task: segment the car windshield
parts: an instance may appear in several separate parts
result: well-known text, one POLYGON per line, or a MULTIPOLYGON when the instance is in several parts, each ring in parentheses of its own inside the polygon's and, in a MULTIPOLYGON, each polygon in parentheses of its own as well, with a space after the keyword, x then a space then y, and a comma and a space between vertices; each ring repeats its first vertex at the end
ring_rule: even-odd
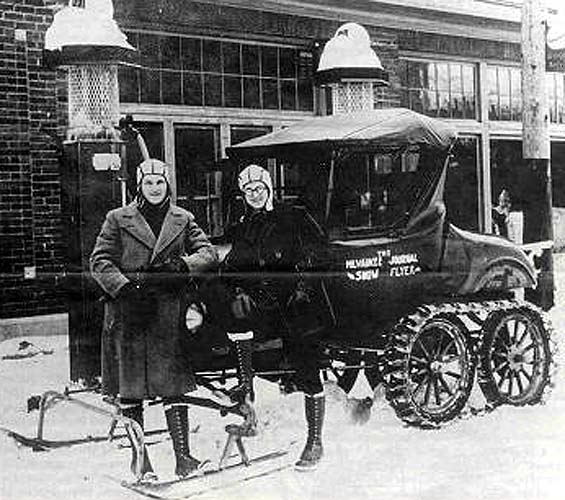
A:
POLYGON ((331 239, 342 238, 352 238, 363 235, 388 235, 405 227, 410 218, 427 207, 431 193, 439 181, 445 155, 433 154, 430 149, 413 147, 376 153, 350 152, 337 155, 334 163, 332 184, 330 183, 331 161, 306 161, 282 162, 285 181, 285 196, 291 203, 305 206, 326 230, 331 239))

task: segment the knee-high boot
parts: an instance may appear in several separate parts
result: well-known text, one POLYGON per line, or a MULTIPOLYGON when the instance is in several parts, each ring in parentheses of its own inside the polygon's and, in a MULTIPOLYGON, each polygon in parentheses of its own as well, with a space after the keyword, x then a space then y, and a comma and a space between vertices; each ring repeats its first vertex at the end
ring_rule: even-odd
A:
POLYGON ((234 396, 238 396, 242 401, 248 397, 251 402, 254 401, 253 374, 252 352, 253 350, 253 339, 254 335, 252 331, 240 333, 227 333, 228 337, 235 345, 237 360, 238 385, 233 392, 234 396))
MULTIPOLYGON (((130 403, 120 403, 120 407, 122 415, 133 420, 138 423, 142 431, 144 430, 143 402, 130 403)), ((148 455, 147 447, 144 447, 143 459, 143 463, 141 471, 142 476, 142 480, 147 481, 157 480, 157 476, 154 471, 148 455)), ((134 451, 134 460, 132 460, 132 471, 134 474, 137 467, 136 460, 137 457, 134 451)), ((129 430, 127 433, 133 451, 135 448, 134 437, 130 435, 129 430)))
POLYGON ((304 402, 305 410, 305 414, 308 430, 306 443, 299 460, 295 464, 296 469, 302 471, 314 470, 321 459, 323 455, 322 434, 322 430, 325 413, 325 396, 322 394, 311 395, 305 394, 304 402))
POLYGON ((188 406, 184 404, 174 404, 165 407, 165 413, 168 429, 171 436, 176 462, 175 472, 178 477, 184 478, 198 471, 202 464, 199 460, 190 455, 189 434, 188 406))
POLYGON ((242 425, 242 430, 246 436, 251 437, 257 435, 257 419, 253 404, 255 397, 253 385, 253 379, 254 375, 253 370, 252 356, 253 352, 253 332, 250 331, 242 333, 228 333, 228 338, 234 342, 237 357, 238 367, 238 385, 230 391, 230 397, 235 401, 239 402, 244 416, 244 422, 242 425))

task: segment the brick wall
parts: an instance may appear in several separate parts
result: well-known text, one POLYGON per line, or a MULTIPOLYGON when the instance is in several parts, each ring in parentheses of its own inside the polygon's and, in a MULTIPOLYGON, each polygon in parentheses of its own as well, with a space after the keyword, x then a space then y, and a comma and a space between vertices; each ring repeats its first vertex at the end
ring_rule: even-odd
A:
POLYGON ((45 31, 52 21, 54 1, 40 0, 21 0, 17 1, 0 1, 0 317, 26 316, 64 311, 64 306, 55 285, 55 276, 61 269, 60 193, 58 147, 56 138, 61 136, 58 90, 59 84, 57 74, 41 66, 45 31), (36 278, 24 279, 24 268, 35 268, 36 278))

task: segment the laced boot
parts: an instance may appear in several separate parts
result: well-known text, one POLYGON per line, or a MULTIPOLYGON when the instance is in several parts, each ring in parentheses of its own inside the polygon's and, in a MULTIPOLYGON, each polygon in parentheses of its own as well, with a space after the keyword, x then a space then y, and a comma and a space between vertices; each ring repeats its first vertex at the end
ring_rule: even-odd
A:
POLYGON ((305 394, 304 405, 305 403, 305 413, 308 429, 308 433, 306 443, 299 460, 295 464, 295 469, 301 471, 307 471, 314 470, 317 466, 323 455, 322 434, 322 429, 325 413, 325 396, 322 394, 313 395, 305 394))
MULTIPOLYGON (((144 424, 143 405, 142 401, 137 403, 121 403, 120 406, 121 412, 123 416, 131 419, 138 423, 142 431, 144 431, 144 424)), ((149 458, 147 447, 144 446, 143 463, 141 470, 141 481, 148 482, 157 481, 158 477, 155 473, 149 458)), ((137 456, 135 449, 134 436, 131 435, 129 429, 126 430, 132 449, 132 457, 131 471, 135 474, 137 467, 137 456)))
POLYGON ((202 465, 202 462, 190 455, 189 440, 189 432, 188 409, 187 405, 176 404, 166 408, 165 413, 168 429, 171 436, 176 462, 175 474, 181 478, 185 478, 198 472, 202 465))
POLYGON ((253 366, 252 362, 253 342, 253 331, 238 333, 228 333, 228 338, 235 344, 238 366, 238 385, 230 391, 230 397, 241 404, 241 409, 245 420, 242 427, 244 435, 249 437, 257 435, 257 421, 255 412, 252 404, 255 398, 253 383, 253 366))

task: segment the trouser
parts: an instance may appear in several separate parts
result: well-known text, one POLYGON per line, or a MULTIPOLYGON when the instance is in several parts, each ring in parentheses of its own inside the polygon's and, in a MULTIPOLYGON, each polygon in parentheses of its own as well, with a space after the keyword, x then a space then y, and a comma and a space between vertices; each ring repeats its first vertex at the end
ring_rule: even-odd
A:
POLYGON ((316 339, 285 340, 285 352, 292 367, 296 369, 296 373, 292 379, 298 390, 310 395, 318 394, 323 391, 323 387, 318 364, 319 352, 316 339))

